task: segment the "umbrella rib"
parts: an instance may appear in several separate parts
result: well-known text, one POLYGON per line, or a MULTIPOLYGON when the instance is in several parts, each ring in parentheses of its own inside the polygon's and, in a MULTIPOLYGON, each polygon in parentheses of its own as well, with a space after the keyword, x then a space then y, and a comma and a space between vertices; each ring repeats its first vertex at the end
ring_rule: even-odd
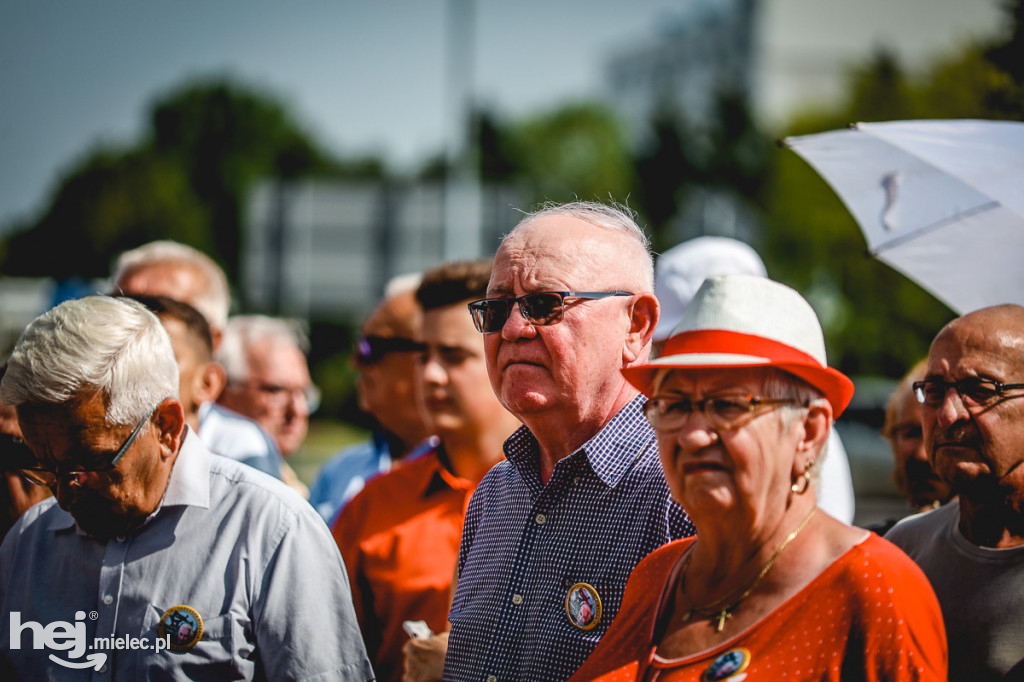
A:
POLYGON ((874 248, 869 248, 869 253, 876 257, 882 252, 899 246, 922 235, 935 231, 949 224, 977 214, 998 208, 1001 204, 996 201, 991 201, 958 214, 924 226, 883 243, 874 248))

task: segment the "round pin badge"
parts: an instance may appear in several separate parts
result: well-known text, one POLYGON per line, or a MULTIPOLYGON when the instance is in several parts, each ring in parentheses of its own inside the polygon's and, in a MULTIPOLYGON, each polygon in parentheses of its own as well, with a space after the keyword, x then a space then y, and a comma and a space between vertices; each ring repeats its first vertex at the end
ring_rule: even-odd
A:
POLYGON ((159 637, 167 639, 169 648, 175 651, 186 651, 192 648, 201 638, 204 630, 203 621, 199 613, 192 607, 185 605, 177 605, 166 610, 160 618, 157 629, 159 637))
POLYGON ((750 651, 742 647, 727 651, 715 659, 702 675, 701 682, 717 682, 728 679, 732 682, 738 682, 746 677, 744 673, 750 662, 751 658, 750 651))
POLYGON ((576 627, 585 631, 593 629, 601 620, 602 612, 602 602, 597 590, 592 586, 584 582, 580 582, 570 586, 565 599, 565 609, 570 622, 576 627))

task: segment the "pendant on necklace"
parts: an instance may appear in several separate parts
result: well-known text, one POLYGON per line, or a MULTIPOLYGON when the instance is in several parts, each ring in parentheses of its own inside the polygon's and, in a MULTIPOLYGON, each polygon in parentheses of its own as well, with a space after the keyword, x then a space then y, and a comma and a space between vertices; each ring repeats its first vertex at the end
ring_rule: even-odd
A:
POLYGON ((716 628, 716 632, 722 632, 724 628, 725 621, 733 616, 729 613, 728 608, 724 608, 717 615, 713 616, 712 620, 717 620, 718 622, 716 628))

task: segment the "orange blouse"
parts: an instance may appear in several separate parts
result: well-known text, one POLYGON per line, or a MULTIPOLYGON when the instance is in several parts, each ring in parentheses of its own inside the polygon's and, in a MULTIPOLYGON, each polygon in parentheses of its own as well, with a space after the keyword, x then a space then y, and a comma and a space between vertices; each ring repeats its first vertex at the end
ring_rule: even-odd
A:
POLYGON ((671 661, 658 658, 653 641, 666 602, 675 581, 670 578, 693 539, 680 540, 661 547, 639 563, 628 582, 619 614, 597 647, 570 682, 642 680, 646 682, 678 682, 751 679, 905 681, 946 680, 948 660, 944 626, 936 598, 924 574, 900 549, 873 534, 844 554, 803 589, 757 623, 727 642, 701 653, 671 661))

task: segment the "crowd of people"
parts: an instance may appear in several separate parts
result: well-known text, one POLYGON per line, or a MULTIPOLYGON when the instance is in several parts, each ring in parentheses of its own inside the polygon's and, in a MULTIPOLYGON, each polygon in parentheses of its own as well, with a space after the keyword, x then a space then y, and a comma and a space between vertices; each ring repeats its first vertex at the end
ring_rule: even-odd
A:
POLYGON ((286 461, 300 449, 320 399, 307 360, 310 344, 300 324, 262 315, 232 315, 227 277, 209 255, 163 240, 121 254, 108 293, 60 303, 30 323, 0 368, 0 439, 6 536, 0 548, 0 667, 4 679, 82 679, 475 681, 956 680, 1024 679, 1024 571, 1024 461, 1016 438, 1024 429, 1024 307, 1005 304, 965 314, 938 331, 928 357, 907 372, 890 399, 883 433, 893 448, 895 480, 913 515, 867 528, 853 526, 853 489, 845 451, 832 426, 854 395, 853 381, 829 365, 819 318, 799 292, 772 280, 756 252, 734 239, 700 237, 653 258, 648 238, 626 208, 573 201, 528 213, 502 241, 493 259, 444 263, 418 275, 396 278, 359 328, 352 356, 360 407, 375 420, 370 439, 337 452, 307 488, 286 461))

